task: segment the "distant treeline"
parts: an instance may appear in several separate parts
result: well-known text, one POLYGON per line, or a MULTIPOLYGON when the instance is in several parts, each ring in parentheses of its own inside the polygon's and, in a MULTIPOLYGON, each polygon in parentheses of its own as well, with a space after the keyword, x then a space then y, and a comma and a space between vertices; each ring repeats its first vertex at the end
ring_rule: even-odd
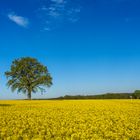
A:
POLYGON ((67 95, 56 98, 51 98, 48 100, 70 100, 75 99, 73 100, 88 99, 140 99, 140 90, 137 90, 133 93, 111 93, 96 95, 77 95, 71 96, 73 95, 67 95))

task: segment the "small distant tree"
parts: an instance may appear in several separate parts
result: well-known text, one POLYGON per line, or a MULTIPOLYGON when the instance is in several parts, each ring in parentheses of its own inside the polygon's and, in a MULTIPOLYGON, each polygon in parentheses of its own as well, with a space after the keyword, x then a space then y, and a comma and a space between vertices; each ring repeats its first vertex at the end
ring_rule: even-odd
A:
POLYGON ((134 98, 139 99, 140 99, 140 90, 135 90, 135 92, 133 94, 134 98))
POLYGON ((5 72, 6 77, 8 78, 8 82, 7 83, 8 87, 11 87, 12 91, 13 91, 17 90, 18 94, 20 92, 27 94, 28 99, 31 100, 31 94, 40 91, 42 94, 45 90, 44 87, 50 87, 52 84, 52 78, 49 73, 47 67, 43 65, 36 59, 29 57, 22 57, 24 58, 17 59, 13 61, 11 67, 9 71, 5 72))

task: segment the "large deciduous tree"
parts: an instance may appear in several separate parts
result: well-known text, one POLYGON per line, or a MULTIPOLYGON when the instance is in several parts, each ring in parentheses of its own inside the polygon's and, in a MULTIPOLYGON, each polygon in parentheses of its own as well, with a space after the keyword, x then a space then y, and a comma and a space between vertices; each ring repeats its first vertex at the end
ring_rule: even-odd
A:
POLYGON ((22 57, 24 58, 17 59, 13 61, 11 67, 9 71, 5 72, 5 74, 8 79, 7 85, 10 87, 11 87, 12 91, 13 91, 17 90, 18 94, 20 92, 26 93, 28 98, 30 101, 32 93, 36 93, 36 92, 40 91, 41 93, 45 91, 45 87, 50 87, 52 84, 52 78, 49 72, 48 71, 47 67, 43 65, 36 59, 29 57, 22 57))
POLYGON ((140 99, 140 90, 135 90, 135 93, 134 91, 133 95, 135 99, 140 99))

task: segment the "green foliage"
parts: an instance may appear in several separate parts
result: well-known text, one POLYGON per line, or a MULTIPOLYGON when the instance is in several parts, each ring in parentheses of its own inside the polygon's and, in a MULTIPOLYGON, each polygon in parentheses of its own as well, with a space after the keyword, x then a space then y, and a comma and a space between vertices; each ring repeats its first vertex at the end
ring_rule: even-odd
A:
POLYGON ((32 58, 28 57, 24 57, 24 58, 17 59, 13 61, 11 66, 10 71, 5 72, 6 77, 9 79, 7 84, 9 88, 10 86, 12 90, 13 91, 17 90, 17 92, 21 92, 27 94, 29 100, 30 98, 31 100, 31 94, 32 92, 35 93, 39 91, 42 93, 45 91, 44 87, 50 87, 52 84, 52 78, 49 73, 47 67, 42 65, 42 64, 37 61, 37 59, 32 58))
POLYGON ((107 94, 93 95, 73 95, 75 96, 70 95, 66 95, 61 97, 55 98, 51 99, 53 100, 54 99, 57 100, 55 99, 64 100, 62 99, 67 100, 71 100, 75 99, 73 100, 87 99, 131 99, 131 98, 133 94, 131 93, 107 93, 107 94))
POLYGON ((135 90, 135 93, 134 91, 133 95, 135 99, 140 99, 140 90, 135 90))

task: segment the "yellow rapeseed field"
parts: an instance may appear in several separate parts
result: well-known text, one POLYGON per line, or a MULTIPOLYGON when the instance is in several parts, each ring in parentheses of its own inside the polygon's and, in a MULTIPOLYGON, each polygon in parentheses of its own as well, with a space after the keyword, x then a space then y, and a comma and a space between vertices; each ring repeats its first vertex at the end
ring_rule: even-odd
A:
POLYGON ((140 140, 140 100, 71 100, 67 101, 62 101, 0 101, 0 140, 140 140))

